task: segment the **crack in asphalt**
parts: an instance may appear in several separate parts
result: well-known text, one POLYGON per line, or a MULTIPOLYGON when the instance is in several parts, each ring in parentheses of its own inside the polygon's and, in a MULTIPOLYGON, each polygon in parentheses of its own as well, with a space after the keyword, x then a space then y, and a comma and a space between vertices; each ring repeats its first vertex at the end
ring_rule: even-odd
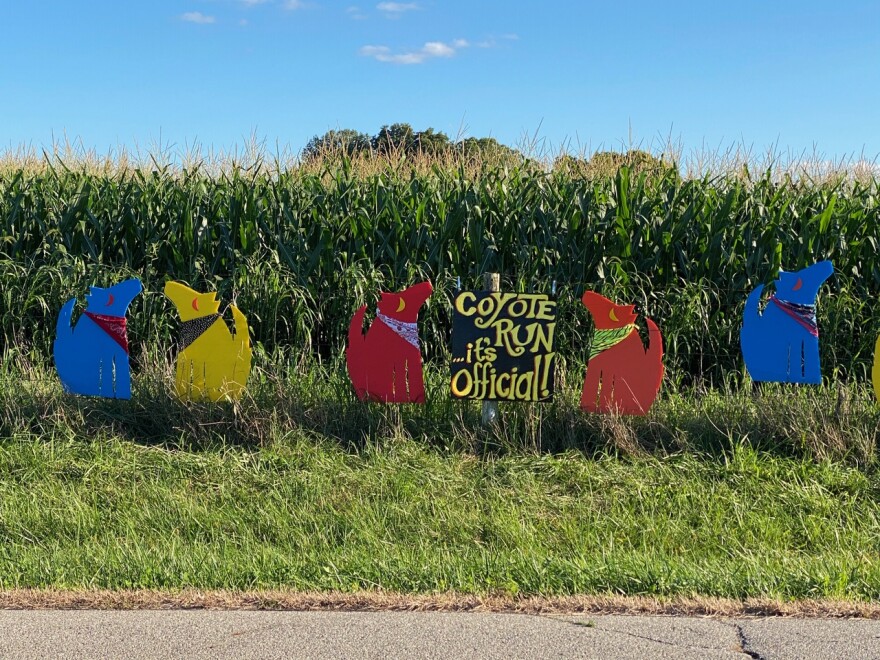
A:
MULTIPOLYGON (((593 625, 583 623, 545 615, 538 615, 544 618, 550 619, 564 624, 571 625, 582 628, 586 628, 607 633, 614 633, 678 648, 713 651, 717 652, 725 649, 719 647, 705 646, 682 644, 652 637, 614 628, 601 627, 597 622, 590 621, 593 625)), ((759 655, 754 655, 742 648, 741 652, 750 657, 765 660, 759 655)), ((744 635, 737 626, 738 633, 741 640, 745 639, 744 635)), ((690 632, 697 634, 703 633, 684 627, 690 632)))
POLYGON ((767 660, 759 652, 751 650, 749 641, 741 624, 736 621, 730 621, 730 623, 736 632, 741 652, 755 660, 767 660))
POLYGON ((681 648, 700 650, 719 651, 724 649, 717 647, 710 647, 693 645, 681 644, 651 637, 646 635, 641 635, 627 631, 608 628, 601 628, 601 631, 625 635, 633 638, 640 639, 674 647, 681 648))

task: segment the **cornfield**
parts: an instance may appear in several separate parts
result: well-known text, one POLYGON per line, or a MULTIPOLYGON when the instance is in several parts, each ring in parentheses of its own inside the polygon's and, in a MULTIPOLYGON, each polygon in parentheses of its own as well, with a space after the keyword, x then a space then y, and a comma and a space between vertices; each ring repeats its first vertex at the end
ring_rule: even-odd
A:
POLYGON ((359 304, 375 302, 379 289, 393 290, 430 278, 437 292, 422 313, 421 333, 428 359, 438 362, 448 356, 450 301, 457 285, 478 289, 483 272, 500 272, 504 289, 549 291, 555 281, 560 303, 559 351, 562 359, 578 365, 587 359, 592 326, 578 298, 587 287, 622 302, 634 302, 664 330, 668 374, 674 383, 720 385, 743 374, 738 339, 744 299, 755 284, 771 282, 780 268, 794 271, 824 257, 833 260, 837 275, 822 289, 818 308, 824 374, 834 378, 865 378, 880 329, 878 227, 880 212, 877 182, 839 178, 822 182, 743 171, 685 179, 675 168, 640 173, 623 166, 612 176, 589 177, 532 163, 413 167, 392 163, 368 171, 342 157, 315 167, 268 168, 232 166, 218 172, 160 165, 102 172, 57 162, 40 167, 7 167, 0 172, 0 327, 5 349, 49 355, 58 310, 69 297, 84 294, 89 284, 106 285, 134 273, 146 287, 129 312, 133 348, 152 342, 170 344, 176 318, 161 293, 164 280, 179 279, 204 290, 214 288, 248 314, 254 339, 265 351, 330 359, 342 352, 349 319, 359 304))

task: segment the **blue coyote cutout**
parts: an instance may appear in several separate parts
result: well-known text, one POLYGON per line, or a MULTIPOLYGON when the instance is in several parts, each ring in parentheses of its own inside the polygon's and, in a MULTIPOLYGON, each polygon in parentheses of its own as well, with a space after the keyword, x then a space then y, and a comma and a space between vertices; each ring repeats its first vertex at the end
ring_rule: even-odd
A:
POLYGON ((815 304, 819 289, 825 280, 834 273, 831 261, 823 261, 796 272, 780 272, 775 284, 775 292, 770 298, 763 312, 759 313, 759 303, 764 285, 758 286, 749 296, 745 306, 744 321, 741 333, 741 347, 747 369, 753 381, 764 381, 809 384, 821 384, 818 330, 815 313, 815 304))
POLYGON ((65 391, 70 393, 128 400, 131 396, 129 357, 125 314, 131 302, 143 290, 139 279, 128 279, 109 288, 91 287, 87 298, 87 307, 75 326, 71 327, 71 316, 77 299, 70 299, 61 309, 57 324, 54 354, 57 371, 65 391))

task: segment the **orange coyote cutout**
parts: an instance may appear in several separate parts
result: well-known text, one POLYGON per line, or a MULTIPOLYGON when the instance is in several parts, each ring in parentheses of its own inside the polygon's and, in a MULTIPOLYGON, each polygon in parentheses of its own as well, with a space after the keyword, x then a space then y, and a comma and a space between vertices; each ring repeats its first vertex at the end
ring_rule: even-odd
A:
POLYGON ((593 317, 596 329, 592 344, 581 400, 581 408, 592 413, 614 413, 628 415, 645 415, 658 394, 664 372, 662 338, 660 331, 651 319, 646 318, 649 334, 649 347, 645 347, 635 325, 638 315, 634 313, 634 305, 617 305, 601 295, 587 291, 581 299, 593 317))
POLYGON ((358 309, 350 323, 346 359, 349 375, 359 399, 389 403, 425 403, 425 394, 422 364, 417 325, 419 310, 433 292, 431 282, 423 282, 398 293, 382 292, 376 318, 365 335, 362 330, 367 307, 363 306, 358 309))

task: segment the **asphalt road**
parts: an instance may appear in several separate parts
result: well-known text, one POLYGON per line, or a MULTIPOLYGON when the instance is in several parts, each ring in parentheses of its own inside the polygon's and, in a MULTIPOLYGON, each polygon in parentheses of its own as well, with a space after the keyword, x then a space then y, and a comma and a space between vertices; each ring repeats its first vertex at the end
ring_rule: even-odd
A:
POLYGON ((0 658, 292 658, 620 658, 880 658, 880 621, 764 618, 722 619, 687 617, 609 616, 536 616, 507 614, 392 612, 283 612, 180 610, 160 611, 34 611, 0 610, 0 658))

